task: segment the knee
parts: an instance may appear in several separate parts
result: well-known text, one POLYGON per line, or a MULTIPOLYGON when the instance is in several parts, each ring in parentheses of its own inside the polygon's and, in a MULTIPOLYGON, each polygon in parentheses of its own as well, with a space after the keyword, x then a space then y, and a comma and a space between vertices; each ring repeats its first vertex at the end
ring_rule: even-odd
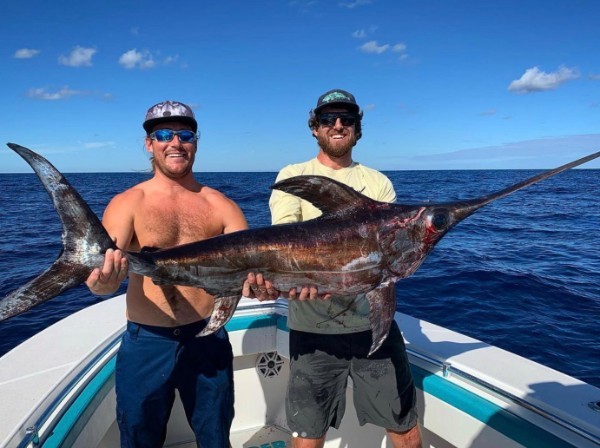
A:
POLYGON ((394 448, 421 448, 422 445, 419 427, 420 426, 416 425, 409 430, 404 432, 400 432, 388 429, 386 430, 389 438, 394 448))

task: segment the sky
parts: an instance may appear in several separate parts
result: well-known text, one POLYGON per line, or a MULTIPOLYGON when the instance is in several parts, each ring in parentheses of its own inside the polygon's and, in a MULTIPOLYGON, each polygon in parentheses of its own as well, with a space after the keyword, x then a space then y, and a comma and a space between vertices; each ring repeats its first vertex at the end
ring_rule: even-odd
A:
MULTIPOLYGON (((167 99, 188 103, 194 109, 201 134, 195 168, 197 172, 277 171, 286 165, 315 157, 318 147, 307 126, 308 113, 323 92, 337 87, 352 92, 364 112, 363 136, 353 151, 354 160, 380 170, 552 168, 600 150, 600 3, 596 0, 338 0, 180 0, 176 2, 131 0, 77 1, 20 0, 3 2, 3 24, 0 28, 0 99, 0 134, 4 141, 23 145, 45 156, 62 172, 132 172, 149 170, 142 123, 147 108, 167 99)), ((0 173, 31 173, 29 166, 3 144, 0 148, 0 173)), ((600 160, 586 164, 585 168, 600 168, 600 160)))

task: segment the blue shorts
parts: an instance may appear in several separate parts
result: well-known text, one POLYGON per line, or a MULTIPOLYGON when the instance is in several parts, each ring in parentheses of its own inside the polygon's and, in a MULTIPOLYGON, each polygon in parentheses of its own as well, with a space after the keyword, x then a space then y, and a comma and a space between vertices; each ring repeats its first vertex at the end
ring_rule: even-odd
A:
POLYGON ((405 432, 417 425, 416 394, 403 338, 396 322, 392 322, 388 337, 381 346, 371 357, 367 357, 372 339, 370 331, 345 334, 318 334, 290 330, 290 377, 286 402, 287 419, 290 430, 304 438, 319 438, 325 435, 329 427, 339 428, 345 409, 348 377, 352 377, 354 405, 360 426, 367 423, 398 432, 405 432))
POLYGON ((166 428, 175 397, 175 388, 179 393, 188 421, 195 434, 198 446, 205 448, 225 448, 229 446, 229 433, 234 414, 233 363, 232 349, 225 328, 205 337, 195 337, 206 325, 205 320, 178 327, 156 327, 128 322, 117 357, 116 372, 117 419, 121 435, 121 447, 136 448, 162 447, 166 437, 166 428))

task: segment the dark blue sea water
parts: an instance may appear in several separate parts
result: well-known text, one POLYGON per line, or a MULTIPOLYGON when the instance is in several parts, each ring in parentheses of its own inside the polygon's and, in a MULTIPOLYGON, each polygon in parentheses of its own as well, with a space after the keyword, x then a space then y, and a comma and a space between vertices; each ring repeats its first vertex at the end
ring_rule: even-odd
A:
MULTIPOLYGON (((600 340, 598 326, 600 315, 600 170, 571 170, 487 206, 457 226, 441 241, 416 273, 398 284, 397 303, 400 311, 458 331, 541 363, 600 387, 600 340)), ((0 174, 0 298, 48 267, 61 250, 59 220, 44 189, 34 174, 0 174)), ((500 189, 536 174, 533 170, 484 171, 405 171, 387 172, 395 185, 399 203, 439 202, 478 197, 500 189)), ((0 323, 0 355, 55 321, 102 299, 92 297, 85 287, 78 287, 13 319, 0 323)), ((269 225, 270 217, 267 203, 275 173, 202 173, 197 175, 201 181, 224 192, 240 205, 252 227, 269 225)), ((103 173, 99 174, 69 174, 65 175, 99 216, 113 195, 148 177, 145 173, 103 173)))

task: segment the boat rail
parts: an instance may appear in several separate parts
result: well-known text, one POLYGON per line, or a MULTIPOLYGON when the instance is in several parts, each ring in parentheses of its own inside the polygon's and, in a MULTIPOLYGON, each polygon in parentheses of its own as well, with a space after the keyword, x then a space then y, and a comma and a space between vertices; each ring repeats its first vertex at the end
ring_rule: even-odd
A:
POLYGON ((107 342, 104 348, 89 361, 86 365, 62 390, 33 425, 29 426, 26 430, 27 437, 17 446, 21 448, 35 448, 41 446, 48 448, 65 446, 64 443, 78 419, 86 410, 90 402, 101 397, 98 393, 106 384, 114 380, 114 366, 117 351, 120 345, 120 334, 113 339, 107 342))
MULTIPOLYGON (((475 376, 455 366, 453 366, 451 362, 443 361, 437 358, 420 352, 407 346, 407 352, 409 356, 419 360, 437 369, 445 379, 453 376, 457 376, 464 382, 481 390, 484 390, 494 396, 508 403, 512 403, 556 424, 562 428, 572 432, 587 440, 600 446, 600 437, 590 432, 539 406, 498 387, 491 383, 475 376)), ((596 401, 588 404, 594 410, 600 412, 600 407, 596 401), (596 404, 597 409, 594 409, 594 403, 596 404)), ((504 410, 519 418, 519 416, 508 408, 504 410)))

